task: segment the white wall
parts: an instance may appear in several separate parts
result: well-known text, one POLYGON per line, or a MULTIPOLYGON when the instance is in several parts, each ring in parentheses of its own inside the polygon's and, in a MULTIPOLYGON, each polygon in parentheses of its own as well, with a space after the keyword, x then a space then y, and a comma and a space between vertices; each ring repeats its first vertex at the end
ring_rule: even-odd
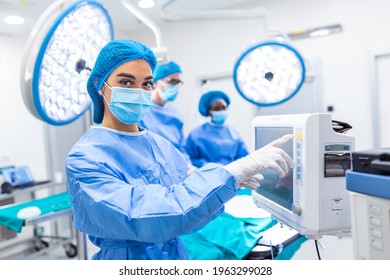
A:
POLYGON ((31 115, 24 104, 22 97, 20 83, 20 71, 25 42, 28 36, 24 34, 13 37, 9 36, 0 36, 0 83, 1 87, 0 94, 0 157, 5 155, 9 156, 14 164, 18 166, 23 165, 29 165, 33 174, 38 179, 42 179, 47 178, 46 169, 45 147, 43 129, 43 123, 31 115))

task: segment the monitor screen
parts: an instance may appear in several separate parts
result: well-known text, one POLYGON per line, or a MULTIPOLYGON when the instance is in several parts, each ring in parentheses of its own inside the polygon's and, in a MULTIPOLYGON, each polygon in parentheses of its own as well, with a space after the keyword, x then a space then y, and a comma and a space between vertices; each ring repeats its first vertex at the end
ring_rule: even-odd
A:
MULTIPOLYGON (((291 211, 293 200, 293 169, 289 169, 288 175, 280 179, 275 170, 267 169, 260 172, 265 177, 261 182, 259 187, 256 192, 260 195, 265 197, 270 200, 291 211)), ((294 132, 292 127, 255 127, 255 148, 258 149, 279 138, 287 134, 293 134, 294 132)), ((281 147, 294 161, 293 152, 293 141, 288 142, 281 147)))
POLYGON ((16 186, 31 182, 33 181, 31 173, 28 167, 17 167, 13 168, 9 168, 2 170, 2 174, 5 181, 9 183, 13 186, 16 186))

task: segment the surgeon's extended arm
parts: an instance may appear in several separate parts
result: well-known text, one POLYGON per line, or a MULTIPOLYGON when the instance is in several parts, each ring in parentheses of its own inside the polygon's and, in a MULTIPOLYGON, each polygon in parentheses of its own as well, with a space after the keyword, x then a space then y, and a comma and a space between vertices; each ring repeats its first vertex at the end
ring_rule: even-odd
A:
POLYGON ((156 243, 162 243, 200 227, 206 224, 218 214, 222 212, 224 204, 236 194, 236 182, 241 183, 255 179, 257 174, 265 168, 274 168, 282 175, 287 172, 288 166, 292 166, 292 160, 281 149, 277 148, 275 143, 258 150, 239 160, 222 167, 215 164, 209 164, 199 169, 181 183, 168 186, 164 186, 157 184, 143 185, 130 185, 122 179, 115 169, 103 163, 97 163, 89 160, 80 154, 74 154, 68 157, 66 165, 68 186, 73 205, 75 225, 79 230, 95 237, 156 243))
POLYGON ((235 179, 225 169, 216 165, 209 165, 197 171, 182 183, 169 186, 163 186, 158 184, 142 185, 131 185, 121 180, 113 169, 106 165, 89 162, 85 159, 80 160, 80 155, 75 155, 67 159, 67 173, 68 185, 73 204, 75 225, 79 230, 95 237, 138 241, 143 242, 162 243, 205 225, 219 213, 223 212, 224 203, 231 199, 236 194, 235 179))

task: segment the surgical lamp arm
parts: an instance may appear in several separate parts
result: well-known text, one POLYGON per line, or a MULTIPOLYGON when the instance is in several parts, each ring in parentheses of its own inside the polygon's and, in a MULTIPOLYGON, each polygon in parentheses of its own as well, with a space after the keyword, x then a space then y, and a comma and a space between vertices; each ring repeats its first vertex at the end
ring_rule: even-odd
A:
POLYGON ((158 49, 162 47, 162 35, 160 30, 158 26, 149 18, 144 14, 137 9, 133 4, 126 0, 121 0, 122 5, 135 16, 140 20, 147 26, 152 30, 156 38, 156 46, 158 49))
POLYGON ((264 8, 260 7, 256 7, 251 9, 235 9, 213 10, 186 11, 180 11, 176 12, 172 11, 164 11, 161 15, 165 20, 169 21, 192 20, 207 20, 230 19, 239 19, 260 18, 265 19, 267 12, 264 8))

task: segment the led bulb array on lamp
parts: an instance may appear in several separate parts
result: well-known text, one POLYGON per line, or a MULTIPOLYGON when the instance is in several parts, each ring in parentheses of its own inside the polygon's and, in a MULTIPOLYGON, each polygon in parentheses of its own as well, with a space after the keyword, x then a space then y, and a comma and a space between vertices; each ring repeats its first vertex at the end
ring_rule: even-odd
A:
POLYGON ((303 61, 296 51, 284 44, 275 42, 271 42, 258 45, 250 49, 242 55, 236 65, 234 77, 236 87, 242 96, 249 101, 258 105, 270 105, 277 104, 290 98, 299 89, 303 82, 305 71, 303 61))
POLYGON ((81 113, 85 107, 90 105, 90 100, 86 88, 86 82, 89 75, 89 71, 82 71, 79 73, 75 71, 75 66, 78 60, 82 57, 91 66, 101 48, 106 44, 110 37, 109 30, 109 23, 102 14, 102 11, 94 6, 85 5, 76 10, 65 17, 55 31, 47 48, 42 60, 41 73, 39 80, 39 93, 42 107, 47 115, 56 120, 63 120, 81 113), (84 39, 87 35, 89 40, 84 39))
POLYGON ((108 12, 99 2, 92 0, 75 1, 69 0, 56 0, 48 7, 36 22, 26 43, 21 68, 21 89, 23 100, 27 108, 33 116, 52 125, 63 125, 73 122, 84 114, 90 107, 92 102, 87 92, 86 85, 90 72, 102 47, 113 39, 113 26, 108 12))

